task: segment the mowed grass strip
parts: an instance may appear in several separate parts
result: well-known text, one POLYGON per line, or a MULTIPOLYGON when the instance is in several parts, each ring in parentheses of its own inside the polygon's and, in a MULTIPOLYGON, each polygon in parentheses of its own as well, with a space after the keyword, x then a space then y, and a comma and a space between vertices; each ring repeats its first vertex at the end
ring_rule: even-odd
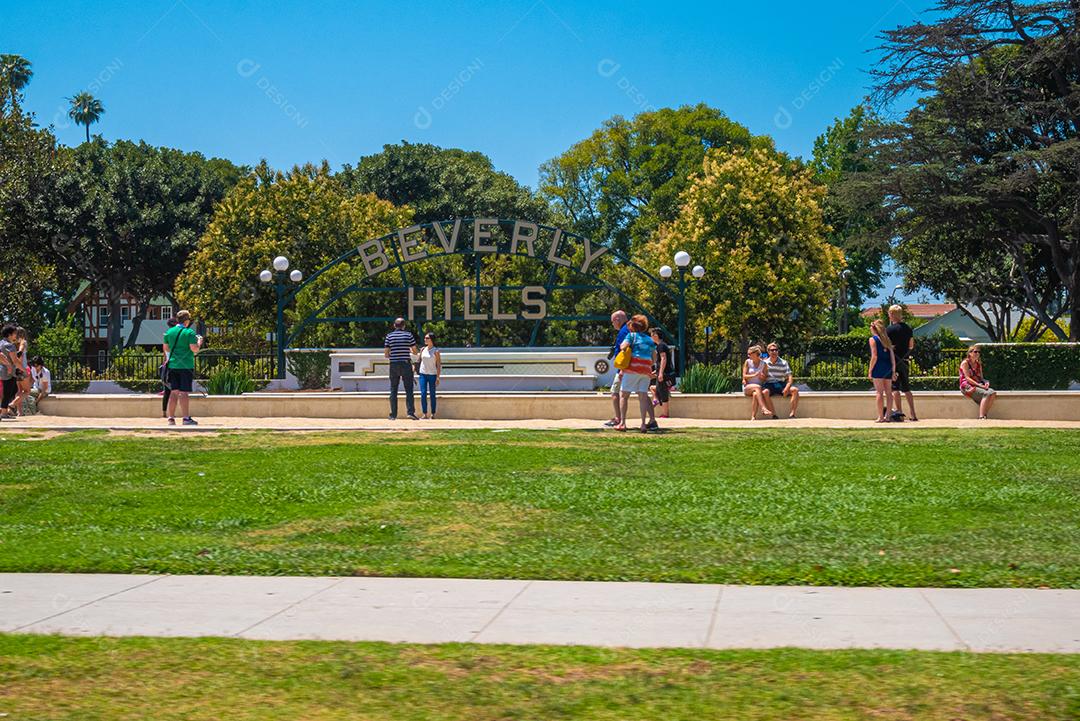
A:
POLYGON ((83 432, 29 441, 8 433, 0 444, 0 571, 44 571, 237 574, 369 575, 672 581, 777 584, 1080 587, 1080 432, 1046 430, 770 430, 686 431, 651 437, 595 432, 263 433, 115 435, 83 432))
POLYGON ((579 719, 693 721, 715 718, 816 721, 866 718, 899 720, 1074 719, 1080 715, 1080 657, 878 651, 821 652, 783 649, 760 651, 647 650, 457 645, 431 646, 325 642, 264 642, 219 639, 65 638, 42 636, 0 636, 0 711, 9 718, 42 721, 144 719, 194 721, 396 719, 579 719))

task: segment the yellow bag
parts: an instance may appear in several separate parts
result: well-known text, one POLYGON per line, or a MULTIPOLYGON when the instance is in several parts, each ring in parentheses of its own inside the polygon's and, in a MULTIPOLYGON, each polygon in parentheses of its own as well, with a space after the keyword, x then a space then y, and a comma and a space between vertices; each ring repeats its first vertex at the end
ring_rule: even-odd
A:
POLYGON ((619 370, 624 370, 630 367, 632 359, 631 345, 621 349, 615 357, 614 360, 614 367, 619 370))

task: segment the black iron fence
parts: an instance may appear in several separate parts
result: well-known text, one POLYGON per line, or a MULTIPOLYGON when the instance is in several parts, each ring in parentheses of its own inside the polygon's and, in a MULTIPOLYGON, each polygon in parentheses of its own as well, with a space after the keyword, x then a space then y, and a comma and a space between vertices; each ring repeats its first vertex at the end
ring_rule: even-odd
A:
MULTIPOLYGON (((832 390, 865 389, 869 368, 869 353, 814 352, 808 351, 794 354, 784 354, 783 358, 790 364, 793 376, 799 381, 816 390, 832 390)), ((929 390, 954 389, 958 384, 959 367, 966 354, 965 349, 937 349, 930 353, 917 354, 909 360, 909 374, 918 388, 929 390)), ((707 353, 695 353, 692 358, 695 362, 714 367, 741 383, 742 367, 747 355, 732 350, 707 353)))
MULTIPOLYGON (((53 386, 57 392, 80 392, 86 389, 91 381, 111 381, 129 390, 140 392, 151 392, 161 389, 160 368, 163 358, 162 353, 133 351, 127 351, 111 356, 104 354, 80 356, 42 356, 46 367, 50 370, 53 386)), ((197 381, 206 381, 217 367, 227 366, 237 369, 257 382, 266 382, 276 377, 276 359, 273 353, 248 354, 214 351, 206 351, 197 355, 195 361, 195 377, 197 381)))

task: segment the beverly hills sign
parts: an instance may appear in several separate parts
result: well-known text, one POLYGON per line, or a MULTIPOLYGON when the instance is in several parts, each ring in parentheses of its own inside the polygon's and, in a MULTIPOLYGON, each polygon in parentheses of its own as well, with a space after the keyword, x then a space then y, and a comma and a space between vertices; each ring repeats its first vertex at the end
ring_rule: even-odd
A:
MULTIPOLYGON (((452 224, 437 222, 400 229, 383 237, 366 241, 357 247, 356 255, 368 279, 391 269, 429 258, 456 255, 506 254, 534 258, 555 267, 567 268, 585 275, 595 274, 596 261, 611 250, 587 239, 529 221, 479 218, 454 220, 452 224)), ((409 320, 417 320, 417 311, 423 311, 422 318, 472 321, 495 320, 541 320, 547 317, 547 289, 540 285, 510 288, 462 285, 439 288, 407 286, 406 310, 409 320), (454 309, 460 292, 461 314, 454 309), (518 295, 517 308, 507 292, 518 295)))

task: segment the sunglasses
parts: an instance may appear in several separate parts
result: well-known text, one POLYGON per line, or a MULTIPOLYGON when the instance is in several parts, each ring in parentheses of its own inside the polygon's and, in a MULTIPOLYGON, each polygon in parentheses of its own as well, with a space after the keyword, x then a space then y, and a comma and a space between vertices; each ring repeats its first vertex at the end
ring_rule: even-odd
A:
POLYGON ((969 351, 970 354, 975 355, 979 355, 981 354, 980 351, 976 350, 972 350, 974 351, 969 351))

